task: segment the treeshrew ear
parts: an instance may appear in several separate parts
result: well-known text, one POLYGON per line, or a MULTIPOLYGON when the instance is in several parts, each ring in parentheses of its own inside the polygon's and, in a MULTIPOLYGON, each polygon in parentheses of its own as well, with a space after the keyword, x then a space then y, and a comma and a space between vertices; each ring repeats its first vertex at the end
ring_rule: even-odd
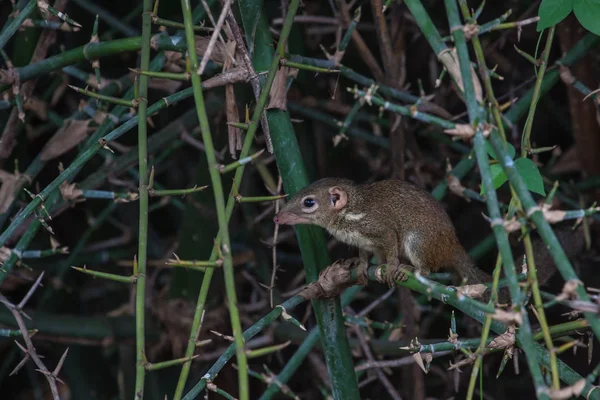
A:
POLYGON ((331 206, 336 210, 340 210, 346 206, 347 202, 347 192, 339 187, 336 186, 329 188, 329 201, 331 206))

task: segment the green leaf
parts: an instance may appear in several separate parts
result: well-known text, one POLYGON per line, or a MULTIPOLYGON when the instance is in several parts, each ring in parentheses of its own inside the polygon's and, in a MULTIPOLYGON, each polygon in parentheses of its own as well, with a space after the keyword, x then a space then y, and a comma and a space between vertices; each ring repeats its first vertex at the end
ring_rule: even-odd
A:
POLYGON ((537 31, 539 32, 556 24, 563 20, 573 9, 573 3, 581 2, 581 0, 543 0, 539 8, 538 14, 540 18, 537 25, 537 31))
POLYGON ((515 162, 515 166, 517 170, 525 182, 529 190, 536 193, 542 195, 546 194, 544 189, 543 180, 538 168, 532 160, 528 158, 518 158, 515 162))
POLYGON ((583 27, 584 27, 591 32, 597 35, 600 35, 600 0, 573 0, 573 10, 575 15, 583 27))
MULTIPOLYGON (((507 181, 507 177, 504 172, 500 164, 494 164, 490 166, 490 169, 492 177, 492 181, 495 189, 497 189, 500 187, 507 181)), ((484 195, 485 191, 483 185, 481 185, 480 195, 484 195)))
MULTIPOLYGON (((497 158, 493 148, 489 142, 490 141, 486 141, 485 143, 485 147, 488 154, 495 160, 497 160, 497 158)), ((507 147, 506 149, 511 157, 513 160, 516 153, 515 149, 510 143, 506 143, 507 147)))

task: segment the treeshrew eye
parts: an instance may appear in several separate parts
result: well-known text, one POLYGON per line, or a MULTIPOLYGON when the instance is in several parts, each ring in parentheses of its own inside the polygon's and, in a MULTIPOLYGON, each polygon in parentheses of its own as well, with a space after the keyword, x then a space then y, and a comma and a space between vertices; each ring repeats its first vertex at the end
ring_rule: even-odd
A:
POLYGON ((304 206, 308 208, 310 208, 314 206, 315 204, 315 200, 312 198, 306 198, 303 203, 304 206))

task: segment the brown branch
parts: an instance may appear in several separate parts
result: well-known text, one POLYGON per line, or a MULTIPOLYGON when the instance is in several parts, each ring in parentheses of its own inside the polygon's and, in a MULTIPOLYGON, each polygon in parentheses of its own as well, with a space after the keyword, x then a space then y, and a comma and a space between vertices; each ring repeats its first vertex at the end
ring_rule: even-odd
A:
MULTIPOLYGON (((0 167, 2 167, 3 162, 10 157, 16 144, 16 136, 19 131, 18 127, 19 121, 18 108, 13 108, 0 138, 0 167)), ((41 34, 29 64, 35 63, 46 57, 49 47, 56 41, 56 31, 52 29, 44 29, 41 34)), ((20 90, 21 95, 24 102, 31 96, 38 80, 30 80, 24 84, 20 90)), ((53 6, 56 10, 63 11, 65 8, 68 0, 57 0, 53 6)), ((47 21, 60 21, 58 17, 51 15, 47 21)), ((14 84, 19 85, 18 81, 14 84)))
MULTIPOLYGON (((391 398, 395 400, 401 400, 402 398, 391 383, 380 367, 375 367, 375 373, 379 381, 381 382, 388 392, 391 398)), ((364 334, 359 326, 355 325, 353 329, 356 335, 359 340, 360 345, 369 363, 374 363, 375 359, 373 353, 370 348, 367 340, 364 334)))
POLYGON ((391 41, 384 14, 383 13, 383 4, 381 0, 372 0, 371 2, 374 19, 377 33, 377 37, 381 54, 382 56, 384 69, 387 79, 386 84, 391 85, 395 82, 395 78, 394 57, 392 53, 392 48, 391 41))
POLYGON ((15 341, 19 347, 23 350, 26 355, 24 360, 18 364, 11 374, 16 373, 25 363, 30 357, 38 367, 38 371, 44 375, 48 381, 52 395, 54 400, 60 400, 58 389, 56 382, 61 380, 57 377, 63 364, 66 353, 62 356, 54 371, 50 372, 37 353, 30 336, 22 315, 22 308, 26 303, 33 293, 39 286, 44 274, 43 271, 21 302, 17 305, 12 304, 6 297, 0 294, 0 302, 4 304, 10 311, 13 315, 16 321, 27 348, 23 348, 19 343, 15 341))
MULTIPOLYGON (((227 21, 230 28, 237 47, 237 51, 242 55, 243 62, 249 76, 255 100, 258 101, 260 96, 261 91, 259 77, 254 68, 247 49, 244 43, 244 40, 239 27, 232 12, 230 11, 227 16, 227 21)), ((261 125, 265 138, 267 150, 270 154, 273 154, 273 147, 268 122, 266 116, 266 112, 263 110, 261 117, 261 125)))
MULTIPOLYGON (((360 33, 355 29, 352 34, 352 39, 363 59, 369 68, 375 80, 380 82, 384 82, 384 74, 381 68, 378 64, 376 60, 365 41, 363 39, 360 33)), ((344 0, 338 0, 341 16, 345 26, 348 27, 352 19, 348 6, 344 0)))

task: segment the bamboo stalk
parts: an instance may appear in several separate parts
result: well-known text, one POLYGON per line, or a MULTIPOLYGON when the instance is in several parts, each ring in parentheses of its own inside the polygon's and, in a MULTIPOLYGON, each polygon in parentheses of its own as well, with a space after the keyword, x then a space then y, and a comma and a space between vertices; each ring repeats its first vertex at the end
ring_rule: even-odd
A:
MULTIPOLYGON (((147 137, 148 86, 149 76, 139 75, 138 102, 138 148, 139 194, 139 221, 137 267, 137 271, 134 270, 134 274, 137 278, 136 283, 135 304, 136 326, 136 374, 134 399, 139 400, 144 399, 144 387, 147 361, 145 351, 145 305, 148 233, 148 205, 149 201, 148 186, 149 177, 148 170, 147 137)), ((152 0, 145 0, 142 15, 142 35, 140 69, 144 71, 149 70, 151 43, 150 43, 152 24, 151 18, 152 0)))
MULTIPOLYGON (((223 268, 225 279, 226 294, 236 350, 236 357, 238 374, 239 398, 245 400, 249 400, 249 388, 247 358, 244 340, 242 336, 242 328, 237 305, 237 298, 228 226, 228 219, 226 215, 221 177, 218 169, 210 130, 210 126, 205 108, 201 77, 207 59, 203 58, 203 65, 199 67, 198 57, 196 53, 194 34, 190 4, 188 0, 181 0, 181 4, 186 36, 189 61, 189 67, 191 71, 191 79, 196 109, 204 145, 206 149, 205 153, 215 200, 219 230, 220 244, 218 245, 223 256, 223 268)), ((219 21, 224 20, 227 10, 223 9, 219 21)), ((212 36, 215 40, 219 33, 216 29, 212 36)))
MULTIPOLYGON (((543 399, 550 399, 546 392, 545 394, 546 385, 540 368, 535 356, 534 342, 531 337, 531 330, 527 313, 521 308, 522 296, 517 278, 512 252, 508 240, 508 234, 504 227, 498 204, 496 193, 493 185, 489 162, 489 157, 485 148, 485 141, 483 135, 483 125, 482 121, 485 115, 485 111, 477 101, 471 72, 469 55, 464 33, 462 29, 456 0, 445 0, 449 23, 454 37, 462 80, 470 122, 476 129, 474 144, 476 154, 486 195, 486 202, 492 223, 492 228, 496 237, 504 268, 504 274, 508 280, 513 310, 521 315, 522 321, 517 332, 518 345, 524 350, 538 398, 543 399)), ((473 393, 474 379, 472 379, 468 398, 470 399, 473 393)))

